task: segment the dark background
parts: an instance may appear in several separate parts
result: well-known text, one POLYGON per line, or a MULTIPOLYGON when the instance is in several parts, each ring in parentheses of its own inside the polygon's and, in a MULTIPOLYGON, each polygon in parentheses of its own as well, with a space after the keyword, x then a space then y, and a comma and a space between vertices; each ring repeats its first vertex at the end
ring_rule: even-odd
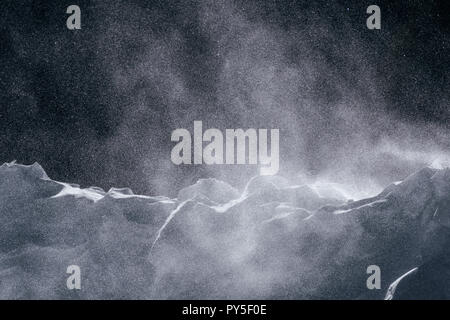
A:
POLYGON ((450 144, 449 109, 449 11, 445 1, 285 1, 31 1, 3 0, 0 9, 0 161, 39 162, 52 179, 107 188, 129 186, 136 192, 172 194, 201 177, 216 176, 240 187, 257 170, 250 166, 174 166, 170 161, 170 133, 177 128, 192 128, 194 120, 203 120, 204 128, 280 128, 281 175, 290 176, 299 172, 308 175, 323 175, 345 183, 358 183, 379 187, 437 159, 445 159, 450 144), (368 30, 366 26, 366 7, 373 3, 381 7, 382 30, 368 30), (80 5, 82 30, 71 31, 66 28, 66 7, 72 4, 80 5))

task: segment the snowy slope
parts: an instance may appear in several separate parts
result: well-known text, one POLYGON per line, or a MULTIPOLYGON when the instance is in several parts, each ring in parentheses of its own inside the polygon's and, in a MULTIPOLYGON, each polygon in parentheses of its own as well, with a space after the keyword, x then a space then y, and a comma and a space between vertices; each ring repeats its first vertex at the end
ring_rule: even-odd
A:
POLYGON ((417 266, 428 265, 443 255, 447 244, 447 229, 450 225, 450 170, 426 168, 387 188, 376 197, 351 202, 332 192, 321 193, 307 185, 292 186, 281 177, 254 177, 241 192, 224 182, 207 178, 181 191, 176 199, 135 195, 128 189, 112 189, 107 192, 95 187, 83 189, 76 185, 51 180, 39 165, 4 164, 0 168, 0 299, 40 298, 53 299, 100 298, 113 299, 232 298, 353 299, 357 298, 382 299, 393 281, 417 266), (70 265, 80 265, 82 276, 82 290, 68 290, 66 286, 66 268, 70 265), (366 289, 366 267, 377 264, 382 269, 382 290, 366 289), (326 198, 323 194, 336 196, 326 198))

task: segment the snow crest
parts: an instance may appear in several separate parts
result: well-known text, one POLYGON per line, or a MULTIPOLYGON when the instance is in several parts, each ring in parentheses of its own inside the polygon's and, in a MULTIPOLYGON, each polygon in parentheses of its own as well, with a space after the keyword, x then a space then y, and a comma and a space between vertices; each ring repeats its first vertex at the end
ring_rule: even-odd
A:
POLYGON ((266 299, 328 299, 383 298, 390 284, 406 272, 439 256, 449 243, 435 239, 450 227, 450 169, 425 168, 402 181, 391 185, 375 197, 351 202, 332 186, 290 185, 283 177, 254 177, 241 192, 224 182, 213 179, 204 179, 180 191, 177 199, 136 195, 129 189, 112 189, 107 192, 97 187, 87 188, 51 180, 39 164, 27 166, 11 163, 0 166, 0 299, 241 299, 245 298, 266 299), (365 287, 367 265, 379 265, 383 273, 383 290, 369 290, 365 287), (68 290, 66 285, 68 265, 79 265, 81 270, 82 290, 68 290))

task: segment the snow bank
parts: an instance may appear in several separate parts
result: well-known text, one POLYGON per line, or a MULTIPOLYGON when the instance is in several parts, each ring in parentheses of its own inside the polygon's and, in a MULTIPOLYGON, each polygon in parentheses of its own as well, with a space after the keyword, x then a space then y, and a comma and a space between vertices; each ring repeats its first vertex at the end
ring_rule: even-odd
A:
POLYGON ((408 271, 441 255, 447 246, 446 230, 450 225, 450 173, 448 169, 425 168, 399 183, 393 184, 373 198, 349 202, 334 186, 321 186, 291 185, 281 177, 256 177, 249 182, 242 193, 225 183, 214 179, 204 179, 179 192, 177 199, 136 195, 129 189, 112 189, 107 192, 95 187, 83 189, 76 185, 51 180, 39 164, 27 166, 12 163, 0 166, 0 299, 67 299, 90 298, 120 299, 225 298, 383 298, 389 284, 408 271), (380 266, 383 276, 383 290, 366 290, 366 267, 373 264, 380 266), (66 286, 66 268, 70 265, 80 265, 82 276, 82 290, 68 290, 66 286))

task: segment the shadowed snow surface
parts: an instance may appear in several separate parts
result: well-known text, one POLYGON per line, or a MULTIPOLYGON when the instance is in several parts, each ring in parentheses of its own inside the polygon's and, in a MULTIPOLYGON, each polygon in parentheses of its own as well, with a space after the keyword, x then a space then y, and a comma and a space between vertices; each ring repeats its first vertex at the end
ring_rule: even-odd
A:
POLYGON ((351 202, 330 186, 319 190, 306 185, 291 185, 281 177, 254 177, 241 192, 224 182, 213 179, 204 179, 180 191, 177 199, 136 195, 129 189, 112 189, 107 192, 95 187, 83 189, 76 185, 51 180, 38 163, 28 166, 11 163, 0 166, 0 299, 100 299, 213 299, 217 298, 330 299, 383 299, 389 285, 412 269, 422 265, 428 266, 445 253, 450 225, 450 169, 425 168, 399 183, 392 184, 375 197, 351 202), (382 271, 382 290, 368 290, 366 285, 368 265, 379 265, 382 271), (81 290, 68 290, 66 285, 68 265, 78 265, 81 269, 81 290))

